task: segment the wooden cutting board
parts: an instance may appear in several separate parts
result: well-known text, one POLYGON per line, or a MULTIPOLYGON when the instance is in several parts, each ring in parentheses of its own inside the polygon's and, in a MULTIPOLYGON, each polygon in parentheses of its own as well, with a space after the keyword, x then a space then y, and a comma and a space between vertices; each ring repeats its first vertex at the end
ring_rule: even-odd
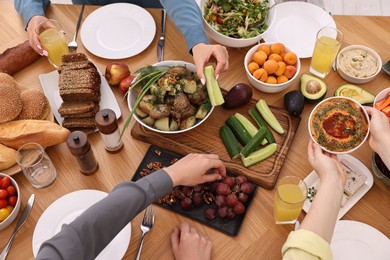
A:
POLYGON ((276 182, 298 127, 301 118, 290 116, 288 112, 282 108, 270 106, 270 108, 282 126, 285 132, 282 136, 271 129, 278 145, 276 153, 267 159, 248 168, 245 168, 240 158, 232 160, 229 156, 219 135, 219 130, 229 116, 239 112, 250 120, 253 124, 258 126, 248 113, 248 110, 255 107, 257 100, 253 100, 244 106, 233 110, 227 110, 220 106, 216 107, 208 119, 196 128, 184 133, 176 134, 161 134, 150 130, 135 122, 130 134, 135 138, 151 144, 153 144, 179 154, 185 155, 191 153, 211 153, 218 154, 230 173, 238 175, 244 175, 251 181, 267 189, 272 189, 276 182))

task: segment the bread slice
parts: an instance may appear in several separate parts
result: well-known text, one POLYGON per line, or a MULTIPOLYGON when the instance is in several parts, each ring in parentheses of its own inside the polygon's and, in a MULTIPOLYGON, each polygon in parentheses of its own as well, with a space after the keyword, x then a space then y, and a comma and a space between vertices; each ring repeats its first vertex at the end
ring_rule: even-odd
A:
POLYGON ((100 93, 97 92, 92 89, 87 88, 83 88, 81 89, 72 89, 60 90, 60 95, 64 102, 79 101, 88 101, 99 102, 100 100, 100 93))
POLYGON ((92 111, 90 111, 82 113, 72 113, 64 116, 62 117, 69 118, 82 118, 91 117, 95 117, 100 108, 99 104, 95 103, 95 105, 92 111))
POLYGON ((92 128, 96 127, 95 118, 93 117, 87 117, 83 118, 64 118, 64 121, 62 122, 62 126, 66 128, 92 128))
POLYGON ((62 58, 62 63, 72 63, 77 62, 84 61, 88 60, 87 56, 83 53, 70 53, 72 54, 63 55, 62 58))
POLYGON ((97 105, 95 102, 91 101, 70 101, 68 102, 63 102, 60 106, 58 110, 59 114, 63 117, 68 116, 73 114, 77 114, 86 113, 94 110, 95 106, 97 105))

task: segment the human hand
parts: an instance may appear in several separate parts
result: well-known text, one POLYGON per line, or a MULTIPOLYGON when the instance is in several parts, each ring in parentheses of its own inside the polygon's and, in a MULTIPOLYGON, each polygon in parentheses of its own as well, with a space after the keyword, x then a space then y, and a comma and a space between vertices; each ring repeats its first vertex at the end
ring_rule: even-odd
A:
POLYGON ((179 227, 175 227, 171 236, 172 250, 176 260, 183 260, 181 259, 190 260, 205 260, 210 259, 211 255, 212 244, 208 237, 203 234, 199 231, 184 221, 179 227))
POLYGON ((208 182, 212 182, 216 180, 221 178, 226 175, 226 169, 222 161, 220 160, 218 155, 212 154, 189 154, 172 165, 164 169, 171 178, 174 186, 182 185, 187 186, 194 186, 198 184, 208 182))
POLYGON ((314 169, 318 175, 321 181, 321 183, 326 182, 329 180, 333 181, 333 180, 338 182, 341 181, 341 188, 345 187, 344 186, 346 181, 346 177, 344 172, 340 164, 337 159, 337 157, 335 154, 331 154, 327 152, 323 151, 319 145, 310 140, 308 146, 308 158, 309 162, 314 169))
POLYGON ((192 50, 193 57, 197 72, 197 75, 201 81, 204 86, 206 81, 204 75, 204 68, 211 58, 214 58, 216 61, 215 73, 215 77, 218 79, 220 73, 227 70, 229 66, 229 61, 228 63, 229 56, 226 47, 222 46, 218 44, 214 45, 210 45, 203 43, 199 43, 193 47, 192 50))
POLYGON ((36 15, 38 16, 33 16, 30 20, 27 27, 28 39, 31 47, 38 53, 42 56, 48 56, 48 52, 42 47, 37 34, 36 29, 40 23, 45 22, 43 21, 49 20, 45 17, 36 15))
POLYGON ((364 108, 371 117, 370 122, 370 135, 368 140, 370 146, 372 150, 380 155, 386 151, 390 145, 390 125, 388 120, 385 114, 375 108, 365 106, 364 108))

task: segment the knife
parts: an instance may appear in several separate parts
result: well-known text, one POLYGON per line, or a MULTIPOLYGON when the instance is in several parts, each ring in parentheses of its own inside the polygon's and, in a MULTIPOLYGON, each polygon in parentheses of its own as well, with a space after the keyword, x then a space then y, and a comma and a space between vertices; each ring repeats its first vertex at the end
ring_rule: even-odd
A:
POLYGON ((158 42, 157 51, 158 62, 163 61, 164 59, 164 50, 165 32, 166 12, 166 10, 164 9, 162 9, 162 13, 161 28, 161 32, 160 37, 158 42))
POLYGON ((0 255, 0 260, 5 260, 12 245, 14 239, 18 231, 26 221, 31 211, 35 199, 35 195, 33 194, 32 194, 29 199, 25 207, 24 207, 20 217, 10 238, 8 242, 0 255))

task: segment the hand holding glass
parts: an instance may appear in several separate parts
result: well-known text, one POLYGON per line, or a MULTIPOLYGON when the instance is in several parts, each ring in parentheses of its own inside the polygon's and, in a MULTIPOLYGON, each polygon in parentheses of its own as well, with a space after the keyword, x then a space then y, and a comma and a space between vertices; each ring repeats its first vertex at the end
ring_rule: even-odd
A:
POLYGON ((50 159, 44 150, 42 146, 36 143, 26 143, 17 150, 16 157, 16 161, 20 166, 25 176, 34 188, 42 188, 47 186, 54 182, 57 176, 55 168, 50 159))
POLYGON ((335 61, 337 54, 340 48, 341 43, 343 39, 343 33, 337 29, 332 27, 324 27, 317 33, 315 46, 314 49, 311 61, 310 70, 311 73, 319 77, 324 78, 330 71, 332 66, 335 61))
POLYGON ((41 23, 40 23, 36 29, 36 32, 41 43, 43 47, 47 50, 48 54, 48 58, 51 64, 58 70, 62 62, 62 56, 69 53, 67 42, 65 38, 64 34, 58 21, 49 19, 41 23))
POLYGON ((297 220, 302 209, 305 200, 307 196, 307 187, 305 183, 300 178, 293 176, 288 176, 279 180, 277 184, 274 205, 274 216, 276 224, 294 224, 297 220))

